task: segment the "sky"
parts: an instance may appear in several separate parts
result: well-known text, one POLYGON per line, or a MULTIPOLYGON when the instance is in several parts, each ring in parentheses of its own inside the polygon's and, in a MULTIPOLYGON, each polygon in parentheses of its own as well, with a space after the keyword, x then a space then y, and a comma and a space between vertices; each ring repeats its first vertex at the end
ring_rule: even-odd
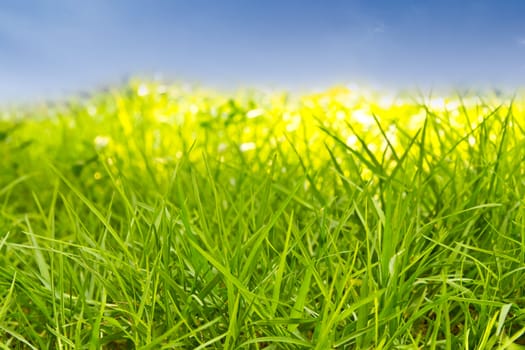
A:
POLYGON ((288 0, 0 0, 0 101, 46 98, 82 93, 121 83, 134 76, 147 78, 160 77, 169 81, 181 81, 219 88, 256 87, 270 87, 290 89, 317 89, 339 84, 369 84, 398 89, 408 88, 471 87, 485 86, 502 88, 523 86, 525 80, 525 1, 515 0, 288 0))

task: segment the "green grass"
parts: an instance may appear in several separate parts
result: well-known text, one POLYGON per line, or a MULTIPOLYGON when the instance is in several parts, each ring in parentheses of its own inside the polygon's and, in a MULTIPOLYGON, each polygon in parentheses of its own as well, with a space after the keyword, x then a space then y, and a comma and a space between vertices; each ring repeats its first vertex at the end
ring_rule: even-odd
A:
POLYGON ((248 91, 224 96, 212 91, 139 82, 86 99, 30 108, 4 109, 0 122, 0 344, 3 349, 125 349, 210 349, 333 349, 522 349, 525 339, 525 100, 521 95, 513 99, 489 94, 446 98, 412 95, 391 99, 367 92, 338 89, 301 97, 248 91))

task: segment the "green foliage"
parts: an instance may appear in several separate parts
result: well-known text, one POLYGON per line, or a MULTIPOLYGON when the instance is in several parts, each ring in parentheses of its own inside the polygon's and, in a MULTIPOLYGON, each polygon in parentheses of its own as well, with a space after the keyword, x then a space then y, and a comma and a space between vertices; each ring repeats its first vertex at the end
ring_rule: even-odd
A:
POLYGON ((391 97, 340 88, 301 97, 245 91, 226 97, 215 92, 133 81, 127 88, 53 106, 34 107, 0 119, 0 343, 3 348, 133 348, 318 349, 341 348, 520 349, 525 342, 525 98, 507 99, 490 95, 447 98, 401 96, 391 97))

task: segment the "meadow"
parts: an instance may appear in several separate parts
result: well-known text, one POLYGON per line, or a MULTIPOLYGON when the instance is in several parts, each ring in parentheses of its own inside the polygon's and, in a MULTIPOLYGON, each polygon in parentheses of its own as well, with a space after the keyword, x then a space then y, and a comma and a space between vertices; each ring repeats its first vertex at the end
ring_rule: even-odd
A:
POLYGON ((316 93, 299 95, 245 89, 231 94, 195 87, 135 81, 126 86, 62 102, 2 109, 0 118, 0 348, 7 349, 403 349, 525 349, 525 95, 507 96, 490 92, 441 96, 414 92, 395 95, 342 87, 316 93))

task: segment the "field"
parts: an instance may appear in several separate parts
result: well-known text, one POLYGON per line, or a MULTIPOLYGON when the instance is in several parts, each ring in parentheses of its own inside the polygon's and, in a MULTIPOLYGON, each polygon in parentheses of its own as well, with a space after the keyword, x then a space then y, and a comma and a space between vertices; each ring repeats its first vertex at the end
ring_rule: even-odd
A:
POLYGON ((476 95, 458 94, 447 97, 418 94, 390 96, 358 89, 336 88, 307 96, 246 90, 226 95, 201 88, 136 81, 124 87, 60 103, 3 109, 0 113, 0 347, 6 349, 214 349, 524 349, 525 340, 525 97, 486 93, 476 95))

